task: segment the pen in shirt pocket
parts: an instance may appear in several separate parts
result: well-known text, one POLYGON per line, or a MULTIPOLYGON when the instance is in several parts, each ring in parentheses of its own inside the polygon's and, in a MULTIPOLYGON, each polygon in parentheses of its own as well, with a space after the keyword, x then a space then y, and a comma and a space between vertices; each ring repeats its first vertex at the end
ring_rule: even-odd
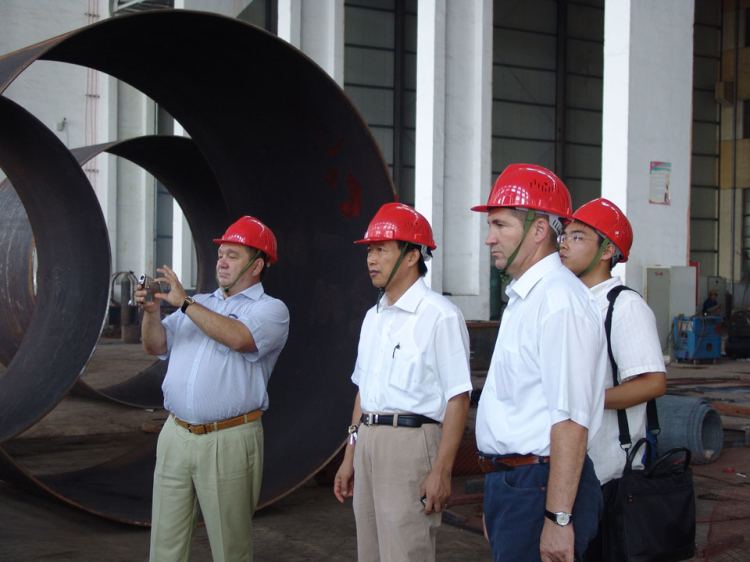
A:
POLYGON ((394 347, 393 351, 392 358, 395 358, 395 354, 396 350, 400 349, 400 343, 399 343, 394 347))

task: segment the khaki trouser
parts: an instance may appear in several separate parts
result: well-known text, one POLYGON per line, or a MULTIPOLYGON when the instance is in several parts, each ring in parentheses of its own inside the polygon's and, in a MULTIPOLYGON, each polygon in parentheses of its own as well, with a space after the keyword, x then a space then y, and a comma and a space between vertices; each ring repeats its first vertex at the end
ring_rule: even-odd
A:
POLYGON ((432 562, 435 558, 435 537, 442 518, 440 513, 425 514, 420 498, 420 486, 431 471, 437 454, 441 435, 441 427, 437 424, 425 424, 419 428, 383 426, 366 426, 362 424, 359 429, 354 459, 354 487, 353 506, 356 520, 358 556, 359 562, 432 562))
POLYGON ((260 420, 203 435, 195 435, 177 425, 170 415, 158 438, 156 467, 154 477, 150 561, 155 562, 186 562, 190 559, 191 540, 197 521, 199 505, 205 522, 214 562, 253 561, 252 519, 259 497, 263 465, 263 428, 260 420))

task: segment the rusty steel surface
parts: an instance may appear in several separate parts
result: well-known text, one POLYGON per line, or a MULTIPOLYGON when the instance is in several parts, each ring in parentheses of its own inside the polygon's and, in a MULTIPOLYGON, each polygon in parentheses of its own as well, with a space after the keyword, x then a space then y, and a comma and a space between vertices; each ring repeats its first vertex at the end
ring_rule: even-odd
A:
POLYGON ((0 182, 0 363, 5 366, 10 363, 24 337, 34 309, 33 265, 34 247, 33 236, 26 212, 10 182, 6 179, 0 182))
MULTIPOLYGON (((228 222, 228 216, 221 192, 209 167, 193 142, 189 138, 168 136, 150 136, 73 149, 72 153, 81 166, 104 152, 122 157, 145 169, 163 184, 180 204, 195 239, 198 269, 197 288, 199 292, 216 289, 215 266, 216 247, 211 238, 221 233, 228 222)), ((18 349, 33 311, 33 275, 31 259, 33 252, 33 235, 24 208, 10 182, 4 180, 0 187, 0 274, 2 279, 0 287, 0 363, 8 365, 18 349)), ((158 408, 164 403, 160 386, 166 371, 163 362, 157 361, 152 367, 141 372, 129 380, 107 388, 95 389, 79 378, 73 391, 79 395, 112 400, 137 407, 158 408)))
POLYGON ((0 443, 22 432, 51 410, 74 384, 93 352, 103 325, 109 298, 109 270, 110 258, 108 237, 98 200, 78 163, 52 132, 24 109, 0 96, 0 164, 18 193, 34 233, 38 258, 36 306, 18 350, 0 379, 0 443))
MULTIPOLYGON (((260 503, 265 506, 302 484, 331 458, 343 442, 356 390, 350 379, 362 317, 375 298, 366 273, 364 251, 352 243, 361 237, 377 208, 395 198, 387 167, 366 124, 339 87, 312 61, 284 41, 248 24, 219 16, 182 10, 167 10, 109 19, 0 58, 0 93, 34 60, 60 61, 93 68, 133 85, 178 119, 207 162, 221 190, 230 222, 245 214, 257 216, 275 232, 279 245, 279 260, 263 283, 268 294, 283 299, 291 311, 290 336, 269 383, 270 408, 263 418, 265 434, 265 471, 260 503)), ((76 162, 62 145, 40 148, 37 137, 55 137, 51 132, 8 129, 4 121, 0 134, 0 164, 18 191, 36 235, 40 277, 36 309, 18 353, 0 379, 0 443, 28 428, 61 398, 78 376, 95 346, 108 303, 109 259, 106 231, 90 236, 82 235, 95 221, 87 221, 88 205, 95 198, 76 162), (68 329, 53 337, 45 327, 62 319, 48 296, 50 271, 57 271, 67 255, 79 276, 56 276, 58 290, 66 295, 78 295, 77 307, 66 318, 68 329), (35 358, 37 368, 18 376, 32 335, 40 345, 45 338, 63 337, 65 344, 35 358), (37 173, 55 175, 54 188, 41 177, 30 181, 12 170, 29 158, 25 152, 44 153, 46 160, 37 173), (49 386, 49 397, 22 415, 4 408, 6 402, 36 403, 34 386, 49 386), (31 192, 47 199, 49 192, 77 194, 53 209, 30 196, 31 192), (30 210, 35 203, 51 216, 45 224, 35 219, 30 210), (80 289, 95 284, 95 294, 80 294, 80 289), (64 221, 66 235, 57 235, 55 227, 64 221), (86 328, 82 334, 71 334, 70 326, 86 328), (60 254, 48 251, 51 244, 60 249, 60 254), (60 217, 60 209, 76 208, 60 217), (76 189, 84 191, 80 205, 76 189), (19 136, 29 141, 17 146, 19 136), (57 364, 50 356, 65 358, 57 364)), ((111 518, 135 523, 148 522, 153 449, 147 449, 131 460, 138 473, 138 490, 118 486, 118 469, 100 466, 96 479, 108 492, 100 495, 85 492, 90 472, 84 470, 68 480, 61 476, 47 480, 46 488, 66 501, 111 518)), ((0 472, 10 478, 34 479, 18 467, 10 466, 0 472)), ((182 207, 195 203, 202 193, 187 195, 182 207)))

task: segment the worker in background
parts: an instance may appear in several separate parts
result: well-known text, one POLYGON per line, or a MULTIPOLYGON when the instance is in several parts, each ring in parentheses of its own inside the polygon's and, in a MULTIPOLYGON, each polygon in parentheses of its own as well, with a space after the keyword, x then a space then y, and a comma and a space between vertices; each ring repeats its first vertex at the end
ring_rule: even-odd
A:
POLYGON ((718 296, 716 290, 712 289, 709 290, 707 299, 703 302, 702 309, 702 316, 721 316, 721 306, 717 299, 718 296))
POLYGON ((188 296, 174 271, 164 265, 157 281, 168 283, 171 291, 153 294, 153 302, 146 301, 147 292, 141 286, 135 297, 144 312, 142 326, 143 347, 147 353, 170 361, 163 384, 164 408, 170 412, 158 439, 153 498, 150 561, 189 561, 192 534, 197 521, 199 506, 204 519, 214 561, 251 561, 253 557, 252 518, 259 497, 263 465, 263 429, 260 416, 268 407, 267 383, 288 336, 289 314, 284 303, 265 294, 262 281, 270 264, 277 261, 277 245, 273 233, 257 219, 247 216, 230 225, 223 238, 214 240, 219 245, 216 271, 219 288, 212 293, 188 296), (161 321, 159 308, 161 300, 181 309, 161 321))
POLYGON ((485 531, 496 562, 565 561, 580 560, 590 540, 594 537, 602 509, 601 489, 586 450, 600 426, 603 409, 604 383, 607 359, 602 317, 591 292, 560 262, 556 241, 572 211, 569 192, 557 175, 539 166, 520 164, 508 166, 495 182, 487 204, 471 210, 488 213, 489 232, 485 241, 502 276, 511 281, 506 290, 509 300, 501 321, 498 337, 477 412, 476 433, 480 466, 486 472, 484 498, 485 531))
POLYGON ((431 227, 425 218, 407 205, 391 203, 383 206, 372 219, 364 238, 355 243, 367 244, 367 267, 372 283, 379 291, 377 302, 366 314, 361 328, 357 360, 351 380, 358 386, 344 459, 335 477, 334 492, 340 503, 352 495, 357 531, 358 558, 360 562, 375 561, 401 562, 434 560, 436 532, 441 522, 441 513, 451 493, 451 473, 456 453, 463 433, 470 400, 469 340, 467 326, 460 310, 445 297, 429 289, 422 278, 427 272, 426 262, 435 248, 431 227))
MULTIPOLYGON (((621 448, 617 411, 625 408, 632 444, 636 443, 647 434, 646 402, 663 395, 666 389, 666 371, 654 314, 642 297, 634 291, 626 290, 617 295, 612 313, 610 342, 614 359, 618 369, 618 385, 614 387, 611 364, 607 364, 607 374, 604 380, 605 396, 602 426, 588 450, 601 484, 605 503, 622 474, 626 463, 627 451, 621 448)), ((633 238, 632 228, 626 217, 616 205, 606 199, 600 198, 585 204, 573 214, 573 219, 559 239, 559 252, 562 263, 582 280, 595 296, 604 318, 610 305, 609 294, 615 288, 622 285, 620 278, 611 276, 611 268, 628 260, 633 238)), ((606 560, 601 536, 615 524, 605 518, 600 523, 600 531, 586 555, 587 562, 606 560)), ((640 461, 635 461, 632 468, 642 468, 640 461)))

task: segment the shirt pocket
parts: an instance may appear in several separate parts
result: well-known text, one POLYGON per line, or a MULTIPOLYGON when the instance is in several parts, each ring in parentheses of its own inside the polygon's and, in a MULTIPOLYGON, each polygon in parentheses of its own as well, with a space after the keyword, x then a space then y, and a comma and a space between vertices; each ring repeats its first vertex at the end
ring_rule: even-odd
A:
POLYGON ((408 391, 419 385, 421 381, 421 373, 424 368, 422 355, 417 352, 400 348, 396 350, 391 359, 389 378, 389 384, 396 389, 408 391))
POLYGON ((505 343, 498 341, 494 354, 496 355, 494 362, 497 366, 494 371, 495 386, 497 399, 503 401, 511 399, 515 396, 519 374, 523 372, 521 354, 515 341, 509 345, 505 343))

